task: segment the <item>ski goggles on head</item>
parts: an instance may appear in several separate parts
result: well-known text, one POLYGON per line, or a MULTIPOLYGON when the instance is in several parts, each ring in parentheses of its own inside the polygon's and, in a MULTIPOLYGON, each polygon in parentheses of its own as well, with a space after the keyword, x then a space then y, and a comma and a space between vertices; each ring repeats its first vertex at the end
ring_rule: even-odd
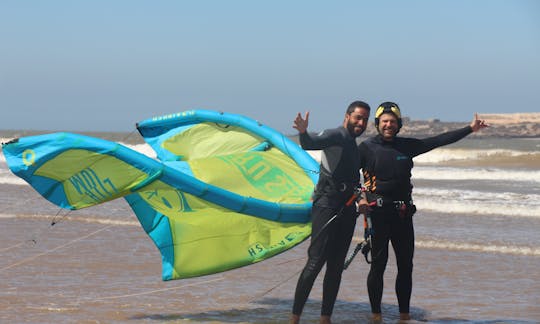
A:
POLYGON ((400 109, 396 106, 398 105, 390 104, 388 105, 382 105, 378 107, 375 114, 375 118, 379 118, 382 114, 387 113, 393 113, 397 118, 401 118, 401 116, 400 109))

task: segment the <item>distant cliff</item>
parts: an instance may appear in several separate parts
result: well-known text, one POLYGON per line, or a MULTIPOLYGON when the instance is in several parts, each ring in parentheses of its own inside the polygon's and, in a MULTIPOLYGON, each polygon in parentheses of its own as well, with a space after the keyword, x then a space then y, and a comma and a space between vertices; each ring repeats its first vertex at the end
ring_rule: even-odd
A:
MULTIPOLYGON (((484 120, 491 126, 469 136, 482 137, 540 137, 540 112, 538 113, 519 113, 497 114, 484 113, 479 114, 479 118, 484 120)), ((435 119, 433 120, 412 120, 406 117, 403 120, 403 126, 400 132, 400 136, 423 137, 430 136, 469 125, 471 121, 457 122, 446 122, 435 119)), ((373 135, 377 133, 372 121, 367 129, 365 135, 373 135)))

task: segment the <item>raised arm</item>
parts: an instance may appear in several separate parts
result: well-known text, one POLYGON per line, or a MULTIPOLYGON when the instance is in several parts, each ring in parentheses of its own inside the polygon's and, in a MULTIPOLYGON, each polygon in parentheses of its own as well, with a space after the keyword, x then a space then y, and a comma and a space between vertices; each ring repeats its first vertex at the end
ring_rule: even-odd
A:
POLYGON ((297 115, 293 122, 293 128, 297 129, 300 134, 305 133, 307 130, 309 122, 309 111, 306 111, 304 119, 301 114, 302 113, 297 113, 297 115))
POLYGON ((485 123, 485 121, 483 120, 478 119, 478 114, 476 113, 475 112, 474 117, 470 125, 471 128, 473 132, 476 132, 484 128, 489 127, 489 124, 485 123))
POLYGON ((463 138, 473 132, 479 131, 481 129, 488 127, 489 125, 483 120, 478 119, 478 115, 476 112, 472 121, 470 125, 463 128, 457 130, 451 131, 428 138, 417 141, 413 156, 419 155, 429 151, 435 148, 453 143, 463 138))

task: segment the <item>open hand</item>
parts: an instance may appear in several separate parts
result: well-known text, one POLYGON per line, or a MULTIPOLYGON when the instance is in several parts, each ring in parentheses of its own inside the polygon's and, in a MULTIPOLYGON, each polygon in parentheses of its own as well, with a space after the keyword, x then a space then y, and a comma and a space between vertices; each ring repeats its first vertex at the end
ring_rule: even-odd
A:
POLYGON ((293 122, 293 126, 292 127, 298 130, 299 133, 304 133, 307 131, 309 120, 309 112, 308 110, 305 114, 305 117, 302 117, 302 116, 299 112, 293 122))

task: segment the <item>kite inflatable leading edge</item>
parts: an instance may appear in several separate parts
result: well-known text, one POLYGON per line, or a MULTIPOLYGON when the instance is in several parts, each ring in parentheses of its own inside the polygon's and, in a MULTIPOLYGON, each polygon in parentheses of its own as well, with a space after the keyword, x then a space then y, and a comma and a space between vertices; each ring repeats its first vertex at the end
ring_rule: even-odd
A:
POLYGON ((26 181, 46 199, 63 208, 78 209, 92 206, 121 197, 125 198, 135 213, 143 228, 153 241, 162 255, 163 266, 162 279, 168 280, 200 276, 220 272, 247 265, 269 258, 294 246, 306 239, 311 233, 310 213, 311 207, 310 197, 318 177, 318 163, 295 143, 276 131, 244 116, 204 110, 192 110, 146 120, 136 125, 140 133, 157 154, 157 160, 113 142, 86 136, 68 133, 57 133, 19 138, 3 145, 3 153, 12 172, 26 181))

